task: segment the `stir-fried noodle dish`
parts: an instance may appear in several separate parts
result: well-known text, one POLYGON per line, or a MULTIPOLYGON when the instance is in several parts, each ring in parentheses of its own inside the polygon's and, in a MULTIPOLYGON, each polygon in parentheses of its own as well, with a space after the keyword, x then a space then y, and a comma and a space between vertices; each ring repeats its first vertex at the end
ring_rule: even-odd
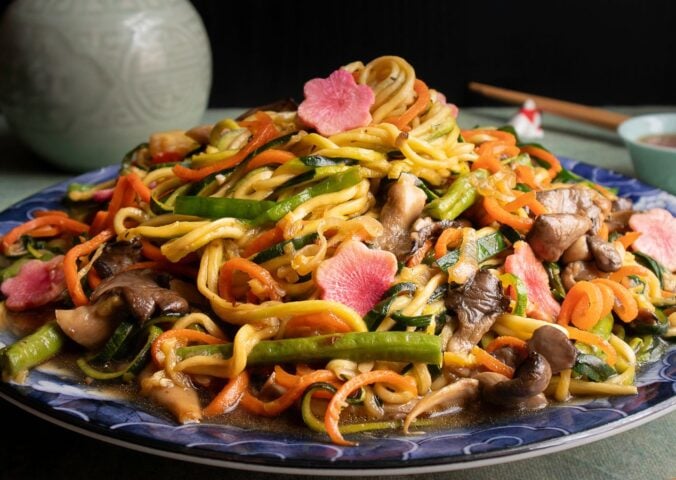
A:
POLYGON ((512 129, 490 126, 461 130, 456 121, 458 109, 423 81, 403 58, 385 55, 368 63, 355 62, 305 84, 303 102, 281 101, 186 131, 158 132, 126 154, 117 177, 101 184, 70 184, 62 210, 31 212, 31 218, 4 233, 1 248, 2 325, 21 339, 0 351, 4 381, 20 382, 46 360, 66 362, 86 384, 120 385, 132 395, 148 399, 178 422, 227 422, 234 415, 263 419, 284 416, 338 445, 352 445, 367 429, 411 433, 464 412, 513 412, 533 410, 587 396, 636 395, 635 378, 642 365, 659 358, 676 332, 676 221, 666 209, 634 210, 632 202, 565 169, 546 147, 521 141, 512 129))

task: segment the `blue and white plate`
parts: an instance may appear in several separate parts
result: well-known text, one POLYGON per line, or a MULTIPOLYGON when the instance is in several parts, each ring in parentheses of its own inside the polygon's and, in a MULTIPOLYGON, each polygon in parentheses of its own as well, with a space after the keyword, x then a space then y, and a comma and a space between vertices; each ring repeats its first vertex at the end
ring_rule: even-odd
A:
MULTIPOLYGON (((330 444, 325 436, 312 433, 282 433, 207 423, 179 426, 168 417, 94 386, 84 385, 71 375, 54 369, 42 368, 32 371, 23 385, 0 383, 0 397, 42 418, 72 430, 115 444, 150 453, 207 464, 259 471, 329 475, 380 475, 444 471, 503 462, 558 451, 609 436, 639 425, 676 409, 676 345, 672 345, 662 359, 644 368, 638 375, 638 395, 578 401, 573 404, 549 407, 541 411, 500 420, 406 436, 396 432, 360 435, 360 447, 341 447, 330 444)), ((631 197, 638 210, 661 206, 676 214, 676 197, 619 174, 563 158, 563 165, 582 176, 604 185, 618 188, 621 195, 631 197)), ((0 214, 0 232, 4 232, 31 217, 34 210, 56 208, 70 182, 64 182, 22 201, 0 214)), ((73 178, 78 183, 93 183, 114 177, 117 167, 110 167, 73 178)), ((7 344, 16 341, 8 332, 0 332, 0 342, 7 344)))

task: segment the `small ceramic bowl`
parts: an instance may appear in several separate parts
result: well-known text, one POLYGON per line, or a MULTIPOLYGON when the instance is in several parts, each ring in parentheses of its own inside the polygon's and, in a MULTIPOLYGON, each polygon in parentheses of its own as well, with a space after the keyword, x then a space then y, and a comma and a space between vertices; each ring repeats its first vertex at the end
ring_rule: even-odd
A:
POLYGON ((618 128, 618 132, 628 148, 635 172, 636 177, 645 182, 672 193, 676 195, 676 145, 667 146, 651 143, 657 141, 667 141, 676 142, 676 113, 656 113, 637 116, 623 122, 618 128))

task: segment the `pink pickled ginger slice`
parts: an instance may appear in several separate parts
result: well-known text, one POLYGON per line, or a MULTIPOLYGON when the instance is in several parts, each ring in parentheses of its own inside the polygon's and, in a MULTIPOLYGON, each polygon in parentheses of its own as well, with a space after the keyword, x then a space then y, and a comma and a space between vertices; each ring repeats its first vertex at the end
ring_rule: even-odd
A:
POLYGON ((541 262, 537 260, 531 248, 527 242, 519 241, 514 244, 514 254, 508 256, 505 261, 505 271, 518 277, 524 282, 527 292, 529 302, 535 310, 545 314, 549 320, 555 320, 560 311, 560 305, 553 297, 550 290, 548 275, 541 262))
POLYGON ((336 301, 348 306, 363 316, 372 309, 392 283, 397 271, 397 259, 391 252, 375 249, 370 249, 359 241, 351 240, 344 243, 338 248, 333 257, 322 262, 317 269, 316 280, 320 290, 322 299, 336 301))
POLYGON ((317 78, 306 82, 304 89, 305 100, 301 103, 298 109, 298 115, 304 123, 315 128, 321 135, 328 136, 348 130, 369 125, 372 119, 370 112, 370 108, 375 101, 375 95, 372 89, 366 85, 358 85, 351 74, 347 70, 340 69, 333 72, 327 79, 317 78))
POLYGON ((673 273, 676 269, 676 220, 669 211, 659 208, 655 208, 642 213, 637 213, 632 215, 629 221, 629 225, 633 230, 641 233, 640 237, 633 242, 632 249, 646 254, 652 257, 663 265, 673 273))

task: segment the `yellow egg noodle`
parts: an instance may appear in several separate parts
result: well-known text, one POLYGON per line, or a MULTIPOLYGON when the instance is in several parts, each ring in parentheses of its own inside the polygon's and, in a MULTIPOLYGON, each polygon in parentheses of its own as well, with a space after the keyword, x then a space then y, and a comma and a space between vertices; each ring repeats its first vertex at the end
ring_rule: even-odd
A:
POLYGON ((621 207, 614 192, 563 170, 556 157, 539 145, 522 144, 513 131, 488 126, 461 131, 456 120, 458 109, 420 79, 404 58, 385 55, 366 64, 354 61, 325 78, 308 81, 302 105, 273 105, 186 131, 159 132, 128 154, 114 183, 73 187, 68 194, 71 204, 97 206, 87 217, 46 212, 3 236, 3 315, 6 325, 39 307, 45 312, 44 326, 27 337, 29 343, 47 334, 61 341, 41 357, 18 362, 14 359, 20 342, 1 351, 4 378, 15 379, 53 356, 77 353, 82 374, 96 381, 138 382, 139 391, 173 413, 181 422, 208 421, 240 408, 254 416, 294 415, 300 399, 303 422, 338 444, 349 444, 340 433, 385 428, 414 429, 419 419, 490 405, 509 411, 540 408, 580 396, 636 395, 635 376, 643 364, 658 357, 676 330, 673 272, 633 242, 650 234, 630 227, 632 215, 653 215, 621 207), (61 294, 35 307, 10 293, 25 278, 23 265, 33 261, 63 270, 61 294), (557 221, 572 233, 556 236, 557 221))

